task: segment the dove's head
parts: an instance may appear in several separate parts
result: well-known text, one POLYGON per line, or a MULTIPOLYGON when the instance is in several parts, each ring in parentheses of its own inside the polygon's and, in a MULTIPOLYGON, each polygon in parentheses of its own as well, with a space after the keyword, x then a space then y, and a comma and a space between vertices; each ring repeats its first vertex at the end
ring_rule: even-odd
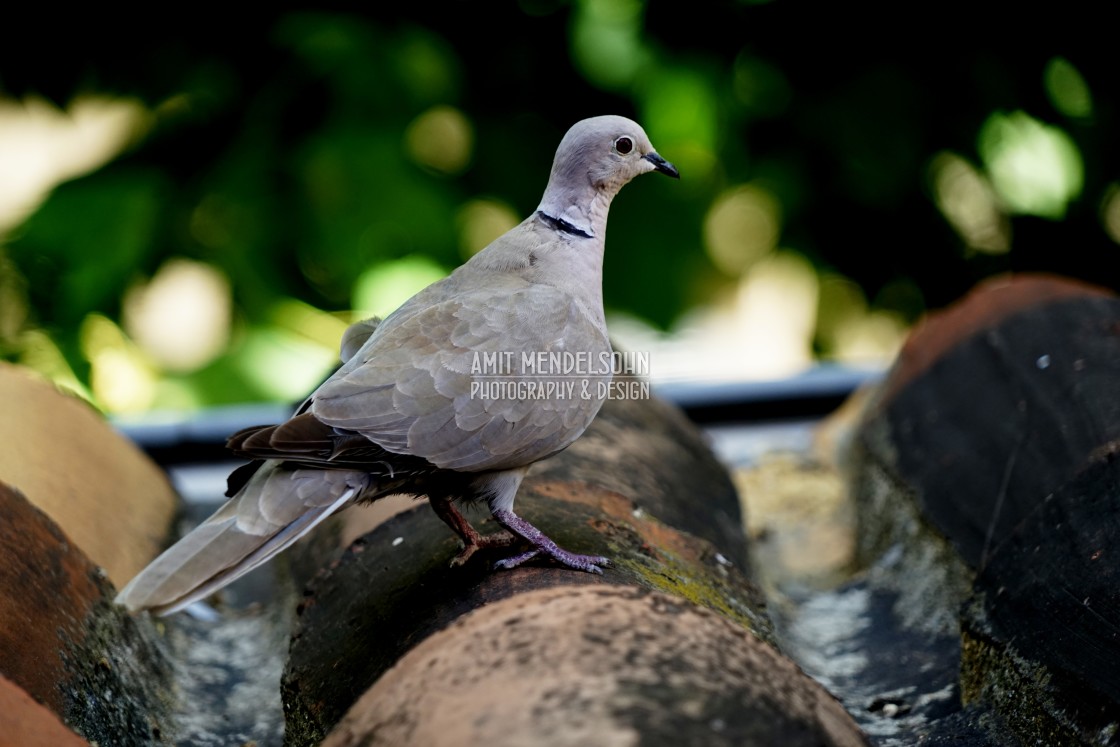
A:
POLYGON ((612 197, 625 184, 637 175, 652 171, 659 171, 675 178, 680 178, 676 168, 656 152, 642 127, 632 120, 619 116, 600 116, 582 120, 572 126, 562 140, 557 150, 547 191, 572 200, 591 190, 612 197))

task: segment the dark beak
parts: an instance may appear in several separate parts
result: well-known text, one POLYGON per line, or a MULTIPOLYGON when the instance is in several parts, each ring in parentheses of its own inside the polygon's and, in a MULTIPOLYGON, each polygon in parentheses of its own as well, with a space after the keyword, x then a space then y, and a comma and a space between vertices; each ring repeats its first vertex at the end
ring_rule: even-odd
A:
POLYGON ((678 170, 670 163, 655 152, 651 152, 643 156, 644 159, 650 162, 655 166, 655 170, 676 179, 680 178, 678 170))

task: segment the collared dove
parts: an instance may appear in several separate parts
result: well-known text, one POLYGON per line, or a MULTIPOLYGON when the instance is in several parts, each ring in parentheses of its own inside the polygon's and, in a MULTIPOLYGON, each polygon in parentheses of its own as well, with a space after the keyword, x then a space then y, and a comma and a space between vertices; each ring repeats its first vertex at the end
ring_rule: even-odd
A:
POLYGON ((535 212, 446 277, 422 290, 385 319, 360 322, 347 330, 341 344, 343 364, 283 424, 250 428, 231 436, 228 445, 235 454, 254 460, 229 476, 229 502, 141 571, 118 595, 117 603, 166 615, 206 596, 271 558, 340 508, 399 493, 427 496, 436 513, 463 541, 460 563, 479 548, 524 542, 530 549, 496 563, 510 569, 540 554, 570 568, 600 573, 608 559, 567 552, 513 511, 514 499, 530 465, 566 448, 584 432, 602 406, 611 372, 592 365, 611 355, 602 302, 602 268, 608 207, 620 188, 637 175, 654 170, 678 178, 678 171, 655 151, 641 126, 621 116, 601 116, 577 122, 560 142, 541 203, 535 212), (545 383, 571 380, 542 369, 521 370, 527 358, 560 351, 581 355, 588 384, 540 398, 545 383), (503 532, 482 537, 459 512, 454 502, 485 502, 503 532), (530 396, 511 387, 488 396, 478 384, 484 380, 539 384, 530 396), (508 362, 511 370, 495 370, 494 362, 508 362))

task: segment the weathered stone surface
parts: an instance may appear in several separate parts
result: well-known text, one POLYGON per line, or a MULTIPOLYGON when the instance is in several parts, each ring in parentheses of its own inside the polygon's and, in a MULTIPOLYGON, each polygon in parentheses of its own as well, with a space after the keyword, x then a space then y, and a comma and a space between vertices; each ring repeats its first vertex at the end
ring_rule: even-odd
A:
POLYGON ((990 279, 979 284, 957 303, 928 315, 911 330, 884 386, 883 399, 889 400, 912 381, 922 375, 952 349, 974 335, 998 326, 1004 321, 1021 312, 1060 301, 1081 298, 1108 298, 1116 295, 1107 289, 1069 278, 1052 275, 1024 273, 990 279))
POLYGON ((168 732, 166 713, 166 666, 134 620, 110 603, 114 591, 98 569, 45 514, 30 504, 19 492, 0 482, 0 673, 59 716, 73 730, 100 744, 137 745, 159 742, 168 732))
MULTIPOLYGON (((924 339, 943 340, 957 330, 968 332, 987 318, 1001 318, 999 325, 984 327, 945 349, 936 360, 921 363, 919 377, 905 354, 884 384, 883 392, 860 437, 870 459, 884 465, 904 488, 912 491, 924 517, 949 539, 970 568, 981 567, 990 551, 1049 493, 1069 479, 1096 449, 1120 437, 1120 299, 1087 292, 1035 303, 1002 318, 992 310, 992 300, 982 294, 969 298, 942 320, 932 319, 905 349, 917 348, 924 339), (952 331, 938 331, 942 325, 957 325, 952 331)), ((1003 289, 996 294, 1021 305, 1020 295, 1045 297, 1052 281, 1040 282, 1041 287, 1019 282, 1017 296, 1003 289)))
POLYGON ((975 593, 963 616, 964 653, 962 671, 964 699, 995 703, 1026 743, 1112 745, 1120 741, 1120 619, 1120 443, 1113 450, 1095 459, 1069 483, 1046 497, 994 552, 976 580, 975 593))
POLYGON ((69 538, 106 571, 110 580, 119 588, 160 551, 177 508, 177 499, 162 471, 131 443, 114 431, 93 408, 76 397, 65 394, 21 368, 0 361, 0 466, 0 480, 17 489, 56 522, 69 538))
MULTIPOLYGON (((341 559, 314 579, 306 592, 283 681, 288 744, 315 744, 371 684, 417 643, 474 609, 538 589, 574 585, 633 585, 670 592, 716 611, 767 640, 773 640, 762 597, 742 573, 711 544, 664 525, 617 493, 580 483, 533 479, 524 485, 518 504, 524 517, 547 530, 558 543, 578 553, 604 553, 614 561, 604 576, 575 572, 543 563, 507 571, 491 571, 490 564, 501 554, 479 553, 463 568, 448 567, 458 548, 458 541, 425 505, 397 516, 351 546, 341 559)), ((478 523, 482 531, 492 528, 490 521, 478 523)))
POLYGON ((636 745, 640 744, 729 745, 866 745, 851 719, 831 696, 770 646, 721 616, 671 595, 631 587, 584 585, 537 589, 481 607, 417 645, 361 698, 323 743, 325 747, 377 745, 445 747, 473 745, 636 745))
POLYGON ((25 691, 0 674, 0 747, 90 747, 88 742, 63 725, 55 714, 33 699, 25 691))
POLYGON ((1120 337, 1112 330, 1120 321, 1120 300, 1094 288, 1053 278, 1030 278, 978 290, 952 309, 931 316, 913 336, 870 404, 853 444, 853 492, 858 504, 858 551, 864 563, 872 563, 892 546, 902 553, 898 589, 902 596, 900 611, 914 623, 938 632, 956 632, 959 606, 968 595, 975 569, 983 565, 988 554, 1046 495, 1069 478, 1100 445, 1120 436, 1120 402, 1114 384, 1120 374, 1120 337))
POLYGON ((1106 555, 1090 563, 1083 556, 1105 546, 1111 523, 1091 516, 1116 515, 1120 502, 1106 478, 1071 489, 1063 486, 1086 479, 1087 466, 1116 451, 1120 429, 1120 300, 1100 289, 1055 278, 1029 277, 979 290, 951 310, 931 317, 908 341, 905 350, 869 406, 852 447, 862 560, 873 566, 875 586, 896 595, 895 615, 904 631, 926 630, 932 640, 965 629, 962 693, 973 724, 1002 724, 993 740, 1112 744, 1118 730, 1110 713, 1120 712, 1112 693, 1114 674, 1087 664, 1105 652, 1115 660, 1115 596, 1109 594, 1106 555), (962 623, 960 605, 971 597, 962 623))

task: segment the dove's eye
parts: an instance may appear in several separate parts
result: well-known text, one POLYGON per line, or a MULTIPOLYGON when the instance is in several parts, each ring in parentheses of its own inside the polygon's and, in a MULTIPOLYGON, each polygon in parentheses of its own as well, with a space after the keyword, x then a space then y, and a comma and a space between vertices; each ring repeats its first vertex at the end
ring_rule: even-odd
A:
POLYGON ((625 155, 631 152, 633 148, 633 141, 628 137, 623 136, 617 139, 614 144, 616 151, 621 154, 625 155))

